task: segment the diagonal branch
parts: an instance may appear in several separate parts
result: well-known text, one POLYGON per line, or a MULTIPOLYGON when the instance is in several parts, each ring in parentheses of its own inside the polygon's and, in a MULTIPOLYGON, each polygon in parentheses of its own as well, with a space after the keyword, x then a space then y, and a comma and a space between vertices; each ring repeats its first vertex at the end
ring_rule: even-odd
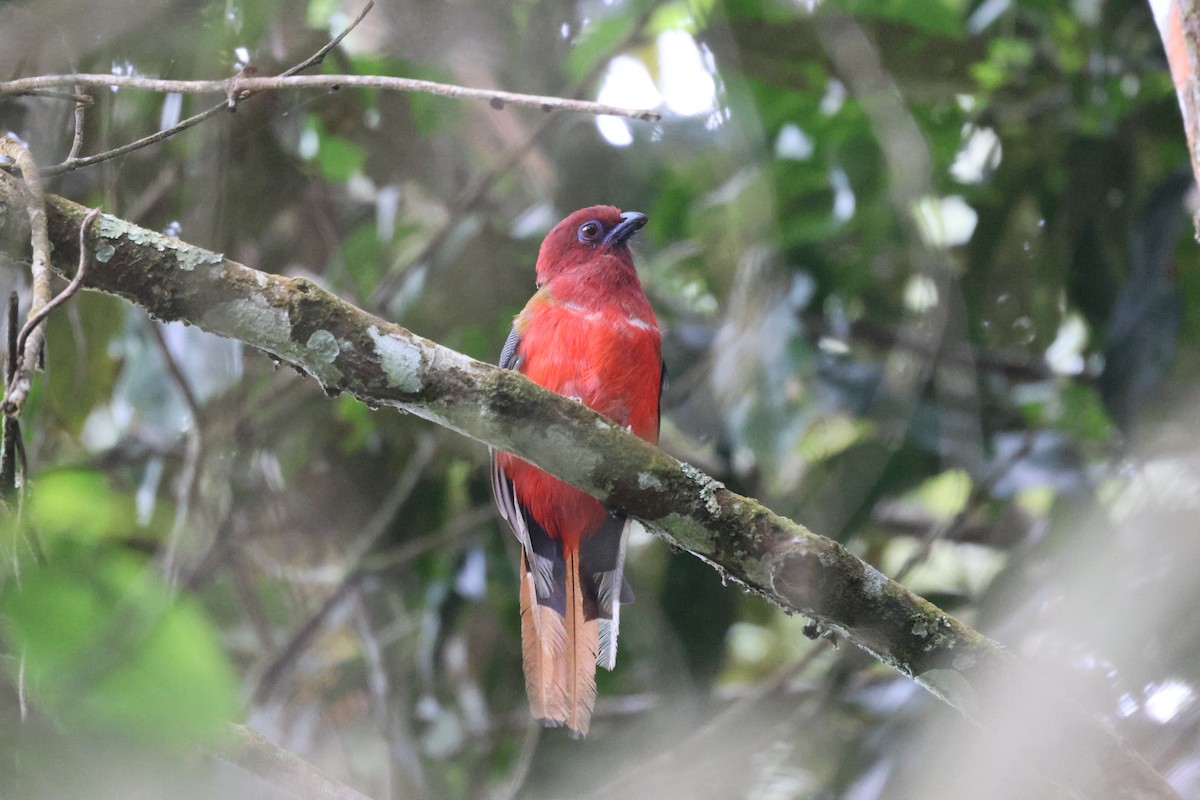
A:
POLYGON ((213 756, 243 769, 264 779, 286 796, 311 800, 371 800, 367 796, 325 775, 312 764, 269 740, 259 732, 242 725, 232 725, 229 743, 222 748, 212 751, 213 756))
MULTIPOLYGON (((84 286, 121 296, 162 320, 184 320, 214 334, 235 338, 293 364, 334 393, 345 390, 371 406, 393 406, 527 460, 618 508, 650 523, 663 538, 710 563, 718 571, 787 610, 808 615, 916 681, 973 719, 987 722, 998 709, 989 706, 993 678, 1037 684, 1001 647, 849 553, 844 547, 770 511, 755 500, 735 494, 705 474, 618 428, 586 407, 539 388, 519 374, 481 363, 351 306, 307 280, 266 274, 202 249, 105 214, 93 228, 92 248, 111 250, 110 258, 88 271, 84 286)), ((1062 702, 1061 717, 1075 722, 1053 777, 1083 788, 1083 795, 1178 797, 1130 748, 1079 709, 1062 702), (1085 762, 1096 767, 1085 774, 1068 768, 1085 762)), ((47 196, 48 224, 58 270, 73 270, 84 207, 59 197, 47 196)), ((0 179, 0 210, 20 206, 19 189, 9 180, 0 179)), ((12 230, 0 230, 0 243, 19 241, 12 230)), ((0 213, 0 220, 12 227, 18 215, 0 213)))

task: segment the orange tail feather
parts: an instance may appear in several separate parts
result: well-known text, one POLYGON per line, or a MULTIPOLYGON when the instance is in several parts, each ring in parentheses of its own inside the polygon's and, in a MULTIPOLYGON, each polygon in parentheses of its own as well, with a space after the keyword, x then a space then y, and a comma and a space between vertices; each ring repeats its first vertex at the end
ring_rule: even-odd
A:
POLYGON ((548 726, 566 725, 575 736, 587 735, 596 698, 595 672, 599 638, 599 621, 585 619, 583 596, 579 575, 579 554, 577 550, 566 556, 566 616, 559 615, 553 608, 536 604, 533 576, 522 556, 520 599, 522 619, 523 662, 527 689, 533 716, 548 726))
POLYGON ((566 692, 565 658, 566 632, 563 619, 553 609, 537 604, 533 576, 523 554, 521 562, 520 607, 522 618, 522 639, 523 663, 527 692, 533 716, 549 725, 562 724, 567 718, 568 702, 566 692))
POLYGON ((577 548, 566 559, 566 667, 568 686, 569 715, 566 722, 571 731, 581 737, 587 734, 596 698, 596 687, 595 678, 599 645, 599 620, 585 618, 582 586, 580 582, 580 567, 579 552, 577 548))

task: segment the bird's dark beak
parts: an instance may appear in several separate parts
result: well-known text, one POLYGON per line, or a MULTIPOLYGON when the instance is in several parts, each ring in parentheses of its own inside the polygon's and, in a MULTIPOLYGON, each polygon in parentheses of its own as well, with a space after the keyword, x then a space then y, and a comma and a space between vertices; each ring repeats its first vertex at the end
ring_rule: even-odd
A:
POLYGON ((643 213, 630 211, 621 214, 621 222, 610 231, 605 240, 607 244, 614 246, 623 244, 646 224, 648 217, 643 213))

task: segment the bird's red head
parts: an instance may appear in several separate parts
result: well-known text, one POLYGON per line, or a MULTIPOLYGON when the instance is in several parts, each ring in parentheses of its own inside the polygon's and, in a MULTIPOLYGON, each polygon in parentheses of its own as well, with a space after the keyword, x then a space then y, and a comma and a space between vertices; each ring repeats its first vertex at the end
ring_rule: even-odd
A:
POLYGON ((579 210, 566 217, 551 230, 542 243, 536 267, 538 285, 542 284, 560 274, 575 270, 584 265, 602 269, 634 270, 633 263, 627 241, 646 224, 647 216, 638 212, 624 212, 613 206, 598 205, 579 210))

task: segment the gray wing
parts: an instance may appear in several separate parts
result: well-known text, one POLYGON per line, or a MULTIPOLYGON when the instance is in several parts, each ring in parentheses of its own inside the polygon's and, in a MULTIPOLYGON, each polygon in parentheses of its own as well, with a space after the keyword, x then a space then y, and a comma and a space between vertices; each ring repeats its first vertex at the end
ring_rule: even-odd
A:
POLYGON ((501 352, 498 364, 502 369, 518 369, 520 366, 520 360, 517 355, 517 351, 521 338, 515 327, 510 330, 501 352))
MULTIPOLYGON (((489 447, 491 458, 491 477, 492 491, 498 510, 520 543, 526 560, 535 577, 535 590, 539 604, 553 606, 565 614, 565 580, 562 570, 561 545, 554 541, 530 516, 527 511, 518 501, 513 484, 498 466, 495 451, 489 447), (556 565, 560 565, 556 574, 556 565)), ((522 361, 517 352, 521 339, 520 335, 514 327, 510 332, 501 351, 499 366, 505 369, 518 369, 522 361)))

